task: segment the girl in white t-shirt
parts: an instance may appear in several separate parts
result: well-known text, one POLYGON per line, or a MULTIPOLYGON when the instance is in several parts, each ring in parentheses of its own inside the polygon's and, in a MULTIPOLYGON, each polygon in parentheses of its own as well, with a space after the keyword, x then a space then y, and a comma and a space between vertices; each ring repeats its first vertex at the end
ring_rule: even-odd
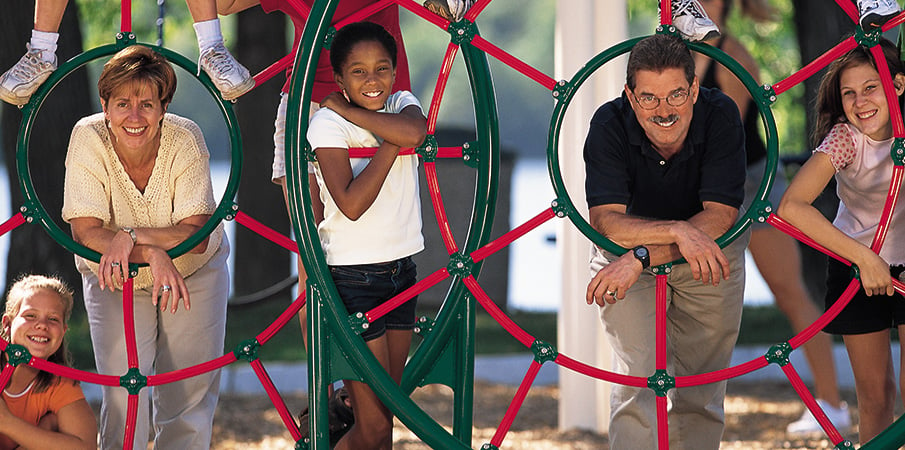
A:
MULTIPOLYGON (((859 437, 861 442, 867 442, 892 423, 896 392, 890 344, 890 328, 897 328, 900 334, 905 333, 905 297, 894 292, 891 276, 900 276, 905 262, 905 209, 901 204, 894 209, 886 239, 878 255, 870 247, 879 223, 888 191, 894 164, 889 152, 894 141, 890 110, 875 60, 868 49, 859 46, 833 62, 821 82, 817 102, 818 120, 815 136, 820 144, 789 186, 779 206, 779 214, 815 241, 859 268, 861 288, 836 318, 825 327, 825 331, 843 336, 855 377, 860 420, 859 437), (835 220, 831 223, 811 204, 834 177, 841 202, 835 220)), ((841 296, 851 281, 851 269, 846 265, 830 257, 828 269, 826 308, 830 308, 841 296)), ((905 88, 905 70, 894 44, 882 38, 881 45, 899 103, 905 88)))
MULTIPOLYGON (((391 93, 396 71, 396 42, 385 29, 373 23, 360 22, 341 27, 333 40, 330 57, 335 79, 341 91, 327 95, 310 121, 307 137, 316 154, 315 172, 325 216, 318 226, 319 237, 335 284, 349 314, 369 311, 413 285, 417 279, 411 256, 423 249, 418 181, 418 156, 399 154, 400 149, 420 146, 426 135, 426 121, 419 102, 409 91, 391 93), (372 158, 349 158, 349 148, 375 148, 376 152, 372 158)), ((356 422, 336 445, 336 449, 388 449, 392 447, 393 417, 366 383, 345 379, 356 422)), ((400 382, 410 346, 417 300, 413 298, 370 324, 362 336, 377 359, 396 382, 400 382)))

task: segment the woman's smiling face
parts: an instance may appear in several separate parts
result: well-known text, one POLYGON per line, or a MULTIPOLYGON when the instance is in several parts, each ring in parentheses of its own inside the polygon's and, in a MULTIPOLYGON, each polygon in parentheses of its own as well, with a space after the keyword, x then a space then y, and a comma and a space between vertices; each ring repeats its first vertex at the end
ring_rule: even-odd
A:
POLYGON ((335 81, 343 90, 350 102, 368 110, 375 111, 383 109, 395 81, 396 71, 389 53, 379 42, 371 40, 365 40, 354 45, 342 66, 342 72, 334 74, 335 81))
POLYGON ((160 125, 166 109, 161 103, 156 91, 150 83, 129 83, 114 91, 107 102, 102 102, 110 130, 116 143, 132 150, 146 150, 151 146, 156 146, 160 130, 160 125))

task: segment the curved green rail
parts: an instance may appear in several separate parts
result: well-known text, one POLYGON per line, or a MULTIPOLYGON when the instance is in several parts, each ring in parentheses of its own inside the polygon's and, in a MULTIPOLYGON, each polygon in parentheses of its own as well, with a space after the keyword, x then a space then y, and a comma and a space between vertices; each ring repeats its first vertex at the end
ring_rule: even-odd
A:
MULTIPOLYGON (((322 44, 333 31, 330 23, 338 0, 330 0, 313 4, 300 44, 290 88, 286 138, 287 181, 292 221, 304 265, 308 271, 309 358, 311 362, 309 400, 311 408, 311 448, 327 448, 326 383, 339 378, 357 379, 369 383, 385 405, 423 440, 434 448, 470 448, 472 405, 474 304, 460 278, 455 277, 441 309, 433 331, 418 348, 407 366, 401 389, 387 374, 362 341, 351 329, 346 311, 332 281, 314 224, 306 167, 311 151, 305 138, 312 83, 322 44), (449 433, 412 401, 408 394, 427 377, 451 339, 459 340, 455 363, 457 376, 449 384, 457 394, 453 434, 449 433)), ((471 223, 462 254, 466 255, 488 242, 496 201, 499 172, 499 138, 495 99, 488 65, 484 53, 465 43, 461 49, 471 81, 480 150, 479 165, 471 223)), ((470 274, 477 275, 481 264, 472 264, 470 274)))
MULTIPOLYGON (((23 107, 23 118, 19 131, 16 156, 18 177, 25 201, 21 211, 29 221, 37 219, 54 240, 70 251, 91 261, 98 262, 101 254, 76 242, 53 221, 44 208, 35 190, 32 182, 28 157, 29 140, 34 127, 34 122, 47 95, 70 73, 92 61, 112 55, 130 45, 136 44, 133 35, 125 35, 118 33, 116 43, 96 48, 80 54, 61 65, 36 92, 28 104, 23 107)), ((224 101, 205 73, 199 76, 194 62, 166 48, 147 44, 137 43, 148 47, 161 54, 170 61, 198 78, 216 100, 227 126, 229 130, 232 160, 228 184, 217 208, 208 221, 194 234, 167 252, 173 258, 180 256, 200 244, 218 225, 222 219, 232 220, 239 207, 234 201, 239 184, 243 159, 239 127, 231 104, 224 101)), ((132 269, 147 264, 129 264, 132 269)))
MULTIPOLYGON (((597 55, 578 71, 567 84, 568 88, 558 90, 557 101, 552 115, 547 149, 548 163, 548 170, 556 195, 557 207, 562 214, 566 215, 581 232, 585 236, 598 246, 619 255, 627 251, 595 230, 576 209, 567 191, 562 178, 558 152, 560 132, 567 108, 578 89, 597 69, 613 59, 630 51, 635 44, 646 36, 628 40, 613 46, 597 55)), ((716 240, 721 247, 725 247, 735 239, 754 221, 764 221, 773 207, 765 200, 772 185, 778 158, 778 140, 774 118, 767 102, 757 101, 757 106, 766 129, 767 145, 767 160, 765 173, 756 198, 745 214, 741 216, 734 226, 716 240)), ((725 66, 742 81, 755 99, 763 98, 764 91, 740 64, 720 49, 707 44, 686 42, 692 50, 705 54, 725 66)), ((674 264, 684 261, 680 259, 667 264, 674 264)))

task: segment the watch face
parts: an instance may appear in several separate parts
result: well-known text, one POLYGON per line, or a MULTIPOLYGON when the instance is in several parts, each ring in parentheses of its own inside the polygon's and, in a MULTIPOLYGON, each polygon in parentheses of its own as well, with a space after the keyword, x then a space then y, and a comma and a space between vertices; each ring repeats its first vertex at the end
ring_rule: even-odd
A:
POLYGON ((648 257, 648 252, 647 248, 643 247, 638 247, 640 248, 635 248, 634 251, 637 257, 644 258, 648 257))

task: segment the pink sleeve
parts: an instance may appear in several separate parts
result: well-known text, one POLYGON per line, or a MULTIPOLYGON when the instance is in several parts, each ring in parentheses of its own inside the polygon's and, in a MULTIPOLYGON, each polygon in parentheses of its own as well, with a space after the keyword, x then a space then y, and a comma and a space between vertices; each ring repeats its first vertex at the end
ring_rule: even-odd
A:
POLYGON ((846 124, 839 123, 834 126, 821 143, 814 151, 827 154, 831 159, 833 165, 837 172, 844 169, 853 162, 856 151, 853 137, 846 124))

